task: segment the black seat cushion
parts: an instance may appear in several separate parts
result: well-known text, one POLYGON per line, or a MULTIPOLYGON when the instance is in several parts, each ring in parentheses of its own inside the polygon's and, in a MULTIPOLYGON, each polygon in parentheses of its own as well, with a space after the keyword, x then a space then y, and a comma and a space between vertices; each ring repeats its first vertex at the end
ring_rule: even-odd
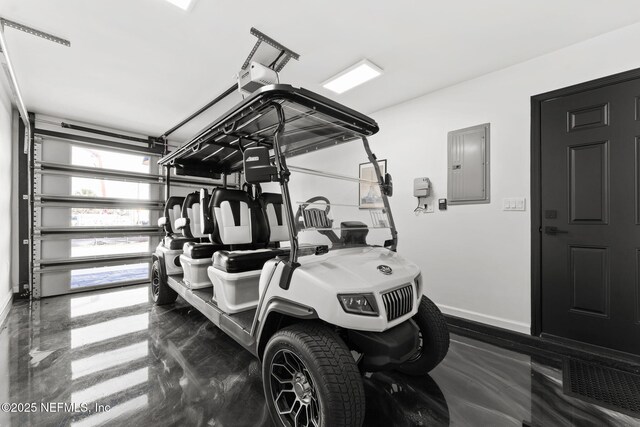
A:
POLYGON ((198 242, 201 240, 193 238, 188 238, 175 234, 170 236, 166 236, 164 239, 164 246, 171 250, 183 249, 184 243, 194 242, 198 242))
POLYGON ((234 251, 221 250, 214 253, 213 258, 213 265, 215 268, 228 273, 237 273, 258 270, 262 269, 263 265, 269 260, 279 256, 287 254, 289 250, 281 249, 258 249, 260 250, 234 251))
POLYGON ((210 259, 216 251, 227 249, 229 248, 224 245, 220 245, 208 243, 201 243, 189 242, 184 245, 184 254, 189 257, 193 259, 203 259, 207 258, 210 259))

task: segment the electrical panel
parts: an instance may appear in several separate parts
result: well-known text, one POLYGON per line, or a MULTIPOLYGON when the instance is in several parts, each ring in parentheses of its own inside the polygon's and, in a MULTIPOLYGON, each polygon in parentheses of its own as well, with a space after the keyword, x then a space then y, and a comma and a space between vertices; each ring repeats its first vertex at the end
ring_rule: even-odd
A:
POLYGON ((489 203, 490 199, 489 186, 489 146, 490 124, 485 124, 449 132, 448 137, 448 204, 453 205, 460 204, 489 203))

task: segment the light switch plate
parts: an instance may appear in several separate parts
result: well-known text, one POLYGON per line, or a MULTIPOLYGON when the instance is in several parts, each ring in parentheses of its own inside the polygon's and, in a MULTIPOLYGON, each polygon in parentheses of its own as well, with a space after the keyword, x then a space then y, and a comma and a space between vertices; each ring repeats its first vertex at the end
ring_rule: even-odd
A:
POLYGON ((503 198, 503 211, 526 211, 526 198, 522 197, 516 198, 503 198))

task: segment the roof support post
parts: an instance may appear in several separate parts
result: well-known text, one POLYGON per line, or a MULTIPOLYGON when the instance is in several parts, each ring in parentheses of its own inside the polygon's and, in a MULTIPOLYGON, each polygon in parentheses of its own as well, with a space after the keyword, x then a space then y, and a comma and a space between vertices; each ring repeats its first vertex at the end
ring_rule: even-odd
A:
POLYGON ((384 187, 385 185, 385 178, 383 177, 375 155, 372 151, 367 139, 364 135, 362 138, 363 144, 369 160, 373 165, 380 188, 381 195, 386 213, 389 220, 389 225, 392 236, 392 241, 388 248, 393 251, 396 251, 398 238, 397 235, 397 231, 390 206, 389 200, 384 187))
POLYGON ((171 178, 171 168, 168 164, 165 167, 166 178, 165 179, 165 204, 166 206, 166 202, 170 196, 171 178))
MULTIPOLYGON (((290 173, 287 167, 285 157, 281 150, 281 142, 284 135, 285 125, 285 115, 282 106, 278 103, 274 103, 273 106, 277 112, 279 122, 277 130, 274 136, 274 141, 273 146, 277 170, 285 209, 287 217, 287 225, 289 230, 291 250, 289 260, 289 267, 293 270, 297 264, 298 252, 298 240, 297 231, 288 184, 290 173)), ((282 281, 280 287, 284 287, 282 281)), ((288 282, 286 285, 288 289, 288 282)))

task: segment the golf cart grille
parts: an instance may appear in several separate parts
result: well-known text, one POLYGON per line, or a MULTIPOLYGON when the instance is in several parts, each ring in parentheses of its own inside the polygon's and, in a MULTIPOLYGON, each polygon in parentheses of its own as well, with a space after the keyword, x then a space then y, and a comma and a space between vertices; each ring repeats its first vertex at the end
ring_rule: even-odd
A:
POLYGON ((382 297, 387 315, 387 319, 390 321, 398 318, 410 312, 413 307, 413 289, 411 283, 401 288, 382 294, 382 297))

